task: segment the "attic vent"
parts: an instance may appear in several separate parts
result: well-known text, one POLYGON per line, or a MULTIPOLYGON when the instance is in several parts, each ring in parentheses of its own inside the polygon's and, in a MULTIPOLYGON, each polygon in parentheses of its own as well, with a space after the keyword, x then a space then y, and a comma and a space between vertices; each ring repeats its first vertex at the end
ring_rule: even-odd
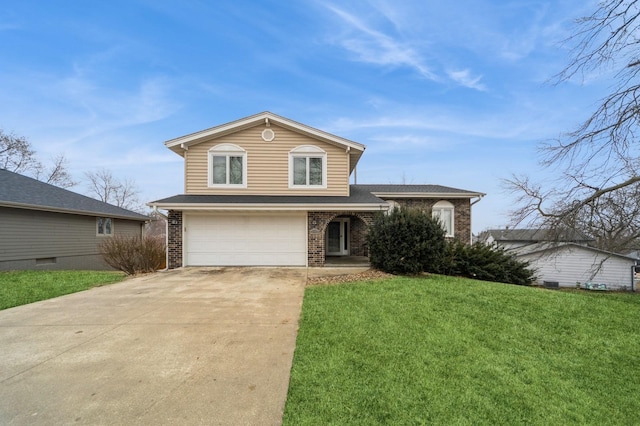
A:
POLYGON ((273 141, 275 137, 275 135, 274 131, 269 128, 262 130, 262 139, 267 142, 273 141))

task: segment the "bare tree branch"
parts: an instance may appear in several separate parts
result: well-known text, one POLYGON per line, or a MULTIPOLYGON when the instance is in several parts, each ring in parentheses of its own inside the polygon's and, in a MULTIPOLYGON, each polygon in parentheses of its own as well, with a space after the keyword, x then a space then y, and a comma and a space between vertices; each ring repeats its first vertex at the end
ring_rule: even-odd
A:
POLYGON ((67 162, 64 155, 59 155, 53 159, 50 166, 43 165, 36 157, 36 153, 32 148, 30 143, 26 138, 12 134, 6 134, 0 128, 0 168, 14 172, 31 176, 36 179, 64 188, 68 188, 77 184, 72 178, 67 168, 67 162))
POLYGON ((599 3, 593 14, 577 20, 576 32, 564 42, 572 46, 570 62, 554 79, 557 85, 574 77, 613 71, 615 82, 611 93, 603 99, 593 113, 579 127, 542 147, 542 165, 557 172, 557 181, 544 187, 526 177, 513 177, 505 181, 505 187, 518 195, 517 206, 512 213, 512 222, 534 224, 554 231, 558 234, 568 229, 579 231, 594 239, 594 245, 610 251, 618 252, 640 247, 640 154, 638 139, 640 125, 640 0, 605 0, 599 3))
POLYGON ((110 170, 100 169, 94 172, 89 172, 85 173, 89 194, 104 202, 133 211, 143 212, 144 208, 138 198, 139 191, 133 181, 129 179, 121 181, 114 177, 110 170))

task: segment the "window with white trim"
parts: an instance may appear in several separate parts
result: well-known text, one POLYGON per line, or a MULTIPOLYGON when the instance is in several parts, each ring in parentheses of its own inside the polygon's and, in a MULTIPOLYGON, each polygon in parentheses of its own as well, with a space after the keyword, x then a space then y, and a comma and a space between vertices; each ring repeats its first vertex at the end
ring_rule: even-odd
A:
POLYGON ((326 152, 319 147, 308 145, 305 145, 294 148, 289 154, 289 188, 326 188, 327 177, 326 174, 326 152))
POLYGON ((96 232, 98 236, 113 236, 113 219, 106 217, 96 217, 96 225, 97 229, 96 232))
POLYGON ((437 202, 432 209, 432 217, 439 219, 442 226, 445 231, 445 237, 454 237, 454 205, 447 201, 442 200, 437 202))
POLYGON ((246 177, 247 171, 247 155, 246 151, 237 145, 229 144, 221 144, 213 147, 209 150, 208 165, 208 187, 222 187, 247 188, 247 183, 246 177))

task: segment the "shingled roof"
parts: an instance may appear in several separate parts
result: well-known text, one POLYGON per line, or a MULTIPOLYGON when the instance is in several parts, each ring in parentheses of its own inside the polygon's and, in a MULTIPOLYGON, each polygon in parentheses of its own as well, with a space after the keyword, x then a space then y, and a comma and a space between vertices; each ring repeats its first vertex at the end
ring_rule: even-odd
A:
POLYGON ((358 184, 350 186, 353 188, 358 188, 372 193, 378 196, 390 195, 421 196, 435 196, 433 195, 452 197, 481 197, 487 194, 474 191, 430 184, 418 185, 411 184, 407 185, 401 184, 358 184))
POLYGON ((493 237, 493 241, 504 242, 544 242, 548 241, 565 242, 588 242, 593 240, 574 230, 564 230, 557 233, 553 233, 547 229, 490 229, 481 233, 481 237, 485 240, 489 236, 493 237))
POLYGON ((66 213, 71 213, 92 216, 102 216, 141 221, 149 220, 148 217, 77 193, 42 182, 4 169, 0 169, 0 206, 66 213))
POLYGON ((167 208, 172 205, 185 205, 204 206, 221 205, 243 207, 250 205, 277 206, 313 205, 319 207, 340 205, 352 207, 357 206, 365 206, 369 208, 379 208, 386 205, 385 201, 377 197, 370 192, 364 189, 351 186, 350 196, 276 196, 254 195, 204 195, 182 194, 151 202, 149 205, 157 205, 161 208, 167 208))

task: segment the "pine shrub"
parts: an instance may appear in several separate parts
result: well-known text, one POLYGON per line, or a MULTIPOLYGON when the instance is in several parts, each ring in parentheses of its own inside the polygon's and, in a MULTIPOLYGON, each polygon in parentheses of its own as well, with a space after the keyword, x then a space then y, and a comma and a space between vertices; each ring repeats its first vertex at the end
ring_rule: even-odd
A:
POLYGON ((154 272, 163 267, 165 263, 166 250, 164 238, 148 236, 143 237, 119 235, 115 235, 102 241, 99 245, 100 252, 107 264, 114 268, 122 271, 129 275, 134 275, 140 273, 154 272))
POLYGON ((442 255, 445 249, 445 232, 437 219, 432 218, 430 214, 414 209, 398 208, 385 215, 381 214, 376 217, 367 237, 369 248, 370 261, 373 267, 389 273, 414 275, 423 272, 435 272, 440 264, 442 255))
POLYGON ((528 268, 530 263, 519 260, 514 256, 503 249, 494 245, 488 245, 481 243, 475 243, 471 245, 465 244, 459 241, 449 241, 447 245, 440 263, 439 272, 446 275, 461 276, 481 280, 508 283, 522 285, 530 285, 535 279, 534 272, 528 268))

